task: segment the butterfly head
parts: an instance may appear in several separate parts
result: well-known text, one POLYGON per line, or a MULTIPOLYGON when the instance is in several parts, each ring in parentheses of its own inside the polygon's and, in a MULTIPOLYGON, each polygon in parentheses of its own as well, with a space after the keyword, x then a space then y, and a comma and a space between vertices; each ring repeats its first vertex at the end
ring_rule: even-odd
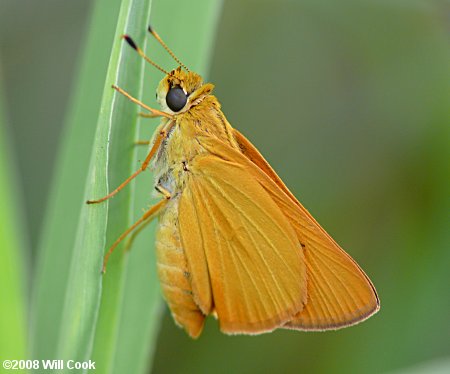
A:
POLYGON ((156 94, 157 100, 163 111, 173 114, 183 113, 187 111, 192 107, 200 103, 203 99, 205 97, 211 93, 214 87, 212 84, 208 83, 204 84, 201 76, 195 72, 182 70, 181 66, 173 70, 162 79, 158 86, 156 94))

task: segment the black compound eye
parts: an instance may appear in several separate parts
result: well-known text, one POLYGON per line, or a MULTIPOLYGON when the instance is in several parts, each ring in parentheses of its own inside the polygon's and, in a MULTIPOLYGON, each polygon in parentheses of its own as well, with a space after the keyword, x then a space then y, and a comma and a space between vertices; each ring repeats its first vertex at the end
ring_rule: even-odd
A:
POLYGON ((178 86, 174 87, 171 87, 166 96, 166 102, 168 106, 172 111, 177 112, 181 110, 185 105, 187 101, 187 97, 183 90, 178 86))

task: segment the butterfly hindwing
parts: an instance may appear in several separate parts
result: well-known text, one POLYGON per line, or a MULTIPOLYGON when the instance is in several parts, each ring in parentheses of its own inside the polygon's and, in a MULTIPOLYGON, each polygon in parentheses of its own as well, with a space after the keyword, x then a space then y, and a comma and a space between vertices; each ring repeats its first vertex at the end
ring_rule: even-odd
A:
POLYGON ((242 153, 232 149, 226 144, 210 139, 205 139, 204 144, 208 146, 208 150, 220 157, 226 157, 237 164, 246 165, 252 176, 267 192, 286 217, 296 233, 298 242, 304 249, 307 272, 307 290, 308 298, 305 306, 285 327, 290 328, 308 330, 317 330, 334 329, 347 326, 361 321, 367 318, 379 309, 379 300, 373 284, 357 264, 326 232, 315 220, 307 210, 299 203, 277 175, 252 144, 241 134, 234 130, 242 153))

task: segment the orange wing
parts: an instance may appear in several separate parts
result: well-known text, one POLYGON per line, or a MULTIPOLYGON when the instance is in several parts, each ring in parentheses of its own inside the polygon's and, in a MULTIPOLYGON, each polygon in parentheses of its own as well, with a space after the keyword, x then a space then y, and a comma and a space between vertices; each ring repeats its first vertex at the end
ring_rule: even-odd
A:
POLYGON ((294 229, 299 242, 304 249, 307 272, 307 301, 305 307, 284 327, 305 330, 317 330, 336 329, 357 323, 367 318, 379 309, 379 300, 374 286, 362 270, 350 256, 342 250, 339 246, 314 219, 304 207, 299 203, 266 161, 252 144, 241 134, 235 129, 235 137, 239 144, 243 154, 237 152, 226 145, 208 138, 203 140, 203 144, 207 147, 208 151, 218 156, 246 166, 252 175, 267 192, 279 207, 294 229))
POLYGON ((306 300, 306 270, 303 252, 292 226, 265 189, 253 177, 249 167, 255 168, 250 163, 244 164, 231 161, 213 155, 197 156, 189 165, 188 182, 180 197, 179 212, 179 226, 182 244, 186 255, 195 300, 199 300, 199 306, 205 313, 212 297, 212 305, 219 320, 221 330, 226 333, 247 333, 254 334, 270 331, 283 325, 301 311, 306 300))

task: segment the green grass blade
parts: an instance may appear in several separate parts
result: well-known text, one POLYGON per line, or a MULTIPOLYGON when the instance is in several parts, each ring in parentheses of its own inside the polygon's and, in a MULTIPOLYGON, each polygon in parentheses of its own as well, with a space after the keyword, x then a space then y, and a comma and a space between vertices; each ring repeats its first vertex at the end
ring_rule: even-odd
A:
POLYGON ((116 43, 115 33, 121 0, 98 0, 95 4, 89 30, 87 34, 88 38, 81 67, 76 90, 74 94, 56 169, 56 175, 51 193, 50 205, 47 210, 33 282, 33 296, 31 312, 30 352, 32 357, 46 359, 56 357, 57 350, 68 279, 71 257, 81 210, 84 206, 83 197, 94 135, 104 88, 111 46, 116 43))
MULTIPOLYGON (((120 41, 120 36, 125 32, 141 30, 142 38, 135 37, 138 42, 143 38, 148 20, 149 0, 124 0, 121 6, 105 84, 103 96, 85 192, 85 199, 103 197, 108 191, 108 180, 113 185, 117 185, 130 175, 133 161, 133 143, 136 126, 130 123, 129 118, 137 118, 137 107, 133 106, 111 88, 112 82, 126 88, 132 93, 141 84, 143 62, 129 46, 120 41), (114 166, 108 176, 110 161, 114 166)), ((71 267, 62 322, 58 356, 65 359, 86 360, 90 358, 100 303, 102 280, 100 272, 104 248, 112 243, 111 238, 117 238, 115 233, 122 232, 129 224, 129 218, 131 189, 127 188, 110 204, 115 208, 108 227, 107 241, 105 238, 109 202, 82 208, 71 267)), ((115 303, 120 294, 123 265, 123 256, 116 255, 109 267, 109 278, 105 278, 105 292, 102 303, 115 303)), ((114 340, 114 332, 109 322, 109 328, 103 329, 104 318, 100 318, 99 331, 107 331, 106 337, 101 337, 102 344, 107 344, 107 348, 102 350, 95 368, 100 371, 109 371, 107 364, 111 359, 107 356, 113 354, 113 343, 108 343, 114 340)), ((117 316, 114 310, 107 310, 107 320, 113 323, 117 316)))
POLYGON ((0 198, 2 202, 0 206, 0 283, 2 288, 0 300, 0 361, 7 359, 25 359, 26 323, 26 308, 24 287, 26 282, 26 278, 24 270, 24 236, 25 230, 21 225, 19 214, 20 209, 19 198, 14 187, 16 180, 10 157, 9 141, 5 125, 5 116, 3 110, 3 96, 0 91, 0 198))
MULTIPOLYGON (((103 291, 100 311, 93 352, 93 360, 97 363, 95 372, 111 372, 116 352, 116 346, 123 293, 123 288, 125 277, 124 257, 120 253, 121 246, 116 251, 109 262, 107 272, 104 277, 103 291)), ((110 151, 109 168, 110 191, 120 184, 140 167, 136 157, 134 142, 137 137, 137 123, 139 107, 117 93, 114 104, 114 122, 111 129, 111 139, 102 139, 103 143, 98 144, 99 149, 103 148, 108 141, 110 151)), ((125 51, 121 73, 115 77, 108 76, 106 85, 115 83, 137 98, 141 99, 144 68, 144 60, 131 48, 118 37, 115 46, 125 51)), ((120 21, 124 15, 124 22, 119 22, 117 30, 117 36, 125 33, 133 36, 133 40, 141 47, 145 45, 150 11, 150 1, 132 0, 123 2, 120 21)), ((106 242, 108 247, 133 223, 133 206, 131 196, 133 196, 134 182, 125 188, 117 197, 110 201, 110 215, 106 242)))

